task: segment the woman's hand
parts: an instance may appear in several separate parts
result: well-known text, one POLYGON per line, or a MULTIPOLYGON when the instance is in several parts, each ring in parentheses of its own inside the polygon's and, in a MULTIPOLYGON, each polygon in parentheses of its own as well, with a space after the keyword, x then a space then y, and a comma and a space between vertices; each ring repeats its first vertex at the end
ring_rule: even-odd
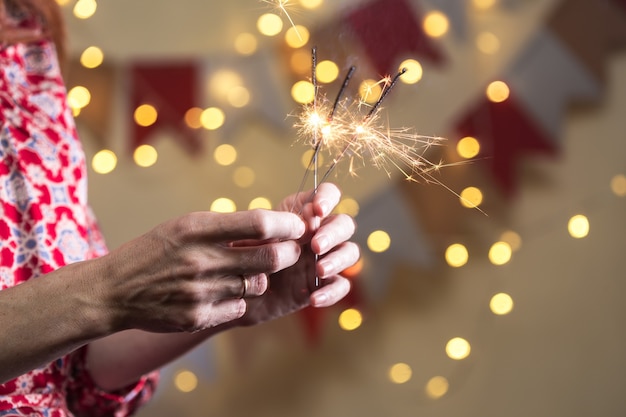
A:
POLYGON ((264 210, 254 210, 226 214, 206 212, 192 213, 162 224, 143 236, 130 242, 95 262, 103 277, 92 284, 100 302, 96 307, 107 311, 112 332, 132 328, 156 332, 196 331, 229 322, 242 316, 246 310, 246 301, 241 298, 244 290, 244 276, 246 281, 245 297, 260 296, 267 288, 266 275, 290 267, 300 259, 301 249, 297 241, 305 232, 305 224, 297 214, 264 210), (236 244, 251 241, 258 242, 253 246, 236 244))
POLYGON ((251 325, 281 317, 310 305, 317 307, 326 307, 334 304, 347 295, 350 289, 350 281, 338 274, 358 261, 360 254, 358 246, 349 240, 355 232, 355 224, 352 218, 343 214, 331 214, 341 196, 339 190, 332 184, 324 183, 319 186, 316 194, 304 193, 286 199, 281 206, 282 210, 295 207, 294 212, 301 212, 307 226, 307 231, 299 240, 301 247, 301 254, 298 262, 288 268, 269 275, 269 287, 263 295, 256 297, 246 297, 247 311, 243 318, 237 322, 242 325, 251 325), (319 280, 319 287, 315 287, 316 275, 319 280))

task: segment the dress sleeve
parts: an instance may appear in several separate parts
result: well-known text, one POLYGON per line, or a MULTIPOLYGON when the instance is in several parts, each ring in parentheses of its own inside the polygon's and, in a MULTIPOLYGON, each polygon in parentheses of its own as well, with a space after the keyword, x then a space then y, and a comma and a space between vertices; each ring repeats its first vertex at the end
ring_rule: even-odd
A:
POLYGON ((117 391, 105 391, 97 387, 85 365, 85 359, 88 345, 71 354, 69 359, 71 363, 71 373, 67 388, 67 400, 69 409, 78 417, 129 417, 150 400, 157 386, 159 378, 158 371, 145 375, 135 383, 117 391))

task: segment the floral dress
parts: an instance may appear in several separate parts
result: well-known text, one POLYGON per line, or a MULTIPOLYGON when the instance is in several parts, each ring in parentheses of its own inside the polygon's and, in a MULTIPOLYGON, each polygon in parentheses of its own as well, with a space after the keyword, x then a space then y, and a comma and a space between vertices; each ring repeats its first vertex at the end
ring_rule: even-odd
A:
MULTIPOLYGON (((0 290, 15 286, 72 263, 100 256, 106 253, 106 248, 87 203, 85 158, 76 133, 71 111, 66 104, 66 91, 60 73, 53 42, 42 40, 26 44, 0 45, 0 290)), ((87 346, 0 386, 0 417, 19 416, 67 417, 72 416, 128 416, 150 398, 155 388, 157 375, 153 374, 142 378, 135 384, 117 392, 103 392, 96 387, 85 368, 85 355, 87 346)))

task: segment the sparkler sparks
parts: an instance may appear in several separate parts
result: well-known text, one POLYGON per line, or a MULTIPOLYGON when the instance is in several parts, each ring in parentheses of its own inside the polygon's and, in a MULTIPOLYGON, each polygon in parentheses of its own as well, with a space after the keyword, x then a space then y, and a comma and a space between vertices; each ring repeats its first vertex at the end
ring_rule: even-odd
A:
POLYGON ((300 136, 313 147, 314 153, 305 175, 304 180, 312 167, 315 171, 317 154, 323 149, 331 155, 331 163, 319 182, 324 182, 342 159, 350 159, 349 172, 356 176, 356 161, 364 164, 369 160, 374 166, 383 169, 390 177, 393 170, 397 170, 409 181, 424 181, 444 185, 432 175, 445 165, 441 162, 431 162, 425 155, 431 147, 441 145, 444 138, 420 135, 409 128, 391 128, 381 117, 382 104, 405 70, 401 70, 393 77, 386 77, 377 84, 382 86, 380 95, 373 105, 367 104, 362 100, 351 100, 342 97, 355 71, 353 66, 348 73, 335 100, 331 102, 327 97, 317 92, 313 103, 305 106, 296 125, 300 136))
POLYGON ((295 23, 287 9, 291 6, 289 0, 261 0, 262 2, 270 5, 280 12, 282 14, 284 14, 300 41, 303 39, 295 23))

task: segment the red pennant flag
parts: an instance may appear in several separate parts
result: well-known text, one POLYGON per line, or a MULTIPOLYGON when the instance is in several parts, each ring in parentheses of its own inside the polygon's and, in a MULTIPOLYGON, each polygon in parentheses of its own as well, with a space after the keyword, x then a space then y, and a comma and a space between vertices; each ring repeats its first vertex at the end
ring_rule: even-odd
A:
POLYGON ((556 147, 553 140, 546 135, 525 112, 511 94, 508 99, 500 103, 494 103, 485 98, 467 113, 456 126, 457 132, 462 136, 474 136, 481 142, 481 153, 485 158, 494 181, 507 196, 511 196, 517 188, 516 169, 519 159, 529 154, 542 154, 552 156, 556 155, 556 147))
POLYGON ((194 153, 200 149, 201 142, 196 132, 185 124, 184 117, 186 112, 198 103, 196 95, 200 90, 198 86, 199 72, 195 63, 191 62, 183 62, 177 63, 168 62, 164 63, 144 63, 132 65, 131 74, 131 80, 132 90, 130 96, 132 111, 142 104, 149 104, 155 107, 159 115, 155 123, 146 127, 138 125, 133 119, 131 122, 133 133, 131 141, 131 149, 135 149, 139 145, 148 142, 151 134, 158 130, 166 128, 174 129, 181 143, 188 152, 194 153))
POLYGON ((436 63, 442 63, 443 55, 433 44, 420 25, 421 15, 405 0, 375 0, 349 14, 346 18, 347 23, 363 46, 379 75, 387 75, 395 72, 402 58, 410 56, 422 57, 436 63))

